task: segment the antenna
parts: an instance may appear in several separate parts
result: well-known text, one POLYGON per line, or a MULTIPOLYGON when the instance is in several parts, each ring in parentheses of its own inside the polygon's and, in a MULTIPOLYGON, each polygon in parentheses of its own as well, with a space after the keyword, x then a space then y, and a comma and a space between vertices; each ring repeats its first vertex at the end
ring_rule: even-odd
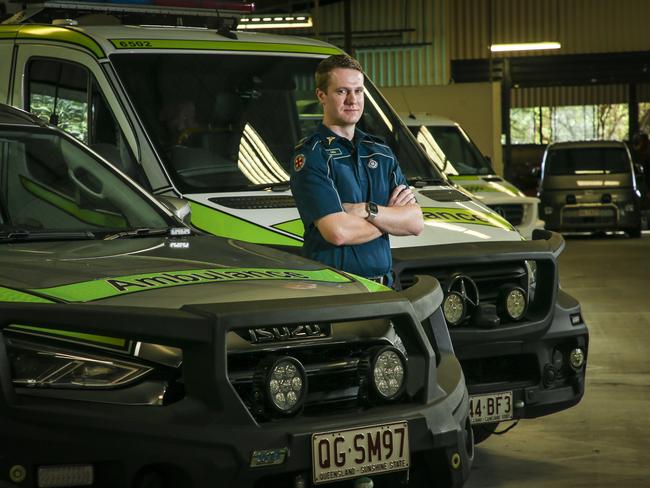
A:
POLYGON ((404 103, 408 112, 408 117, 412 119, 414 119, 416 118, 411 109, 406 96, 403 89, 400 89, 400 94, 401 94, 404 101, 404 103))

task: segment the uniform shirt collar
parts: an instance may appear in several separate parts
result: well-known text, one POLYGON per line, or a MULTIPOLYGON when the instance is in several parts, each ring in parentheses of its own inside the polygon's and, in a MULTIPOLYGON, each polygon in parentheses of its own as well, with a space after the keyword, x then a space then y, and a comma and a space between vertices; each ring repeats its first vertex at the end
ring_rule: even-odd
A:
POLYGON ((334 142, 339 142, 347 141, 348 145, 351 142, 355 145, 357 144, 367 137, 366 133, 355 127, 355 132, 353 137, 353 141, 350 141, 347 139, 338 135, 330 129, 322 124, 321 122, 318 128, 318 132, 322 139, 328 142, 328 145, 330 145, 334 142))

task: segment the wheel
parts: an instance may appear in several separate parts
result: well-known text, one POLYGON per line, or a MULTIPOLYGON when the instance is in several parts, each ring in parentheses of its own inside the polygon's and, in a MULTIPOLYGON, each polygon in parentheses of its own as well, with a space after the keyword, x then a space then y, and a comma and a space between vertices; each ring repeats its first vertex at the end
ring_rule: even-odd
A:
POLYGON ((492 435, 496 430, 499 424, 498 421, 494 423, 488 423, 473 425, 472 428, 474 435, 474 444, 476 445, 484 441, 492 435))
POLYGON ((640 238, 642 234, 641 227, 633 229, 627 231, 628 236, 631 238, 640 238))

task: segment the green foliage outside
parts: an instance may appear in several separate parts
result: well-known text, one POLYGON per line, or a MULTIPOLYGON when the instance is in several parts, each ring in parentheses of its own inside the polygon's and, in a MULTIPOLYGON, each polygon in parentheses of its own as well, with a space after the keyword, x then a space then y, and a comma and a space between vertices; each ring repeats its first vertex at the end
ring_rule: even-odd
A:
MULTIPOLYGON (((56 110, 59 120, 58 127, 67 132, 84 143, 88 143, 87 114, 87 103, 59 98, 57 101, 56 110)), ((48 123, 54 110, 54 97, 47 95, 37 94, 35 93, 31 95, 30 104, 30 111, 48 123)))
POLYGON ((628 109, 627 104, 608 104, 606 105, 515 108, 510 110, 511 124, 511 139, 513 144, 546 144, 554 142, 589 140, 628 140, 628 109))

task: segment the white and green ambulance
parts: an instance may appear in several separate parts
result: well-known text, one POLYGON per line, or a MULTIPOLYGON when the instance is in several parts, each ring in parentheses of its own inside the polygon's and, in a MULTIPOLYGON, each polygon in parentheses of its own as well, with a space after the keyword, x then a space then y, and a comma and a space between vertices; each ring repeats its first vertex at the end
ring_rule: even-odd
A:
POLYGON ((460 125, 452 120, 441 116, 417 113, 400 114, 402 119, 436 165, 452 181, 473 194, 475 198, 488 206, 511 223, 525 238, 530 239, 534 230, 544 228, 544 222, 538 217, 539 198, 525 196, 519 189, 497 174, 488 158, 484 156, 460 125))

